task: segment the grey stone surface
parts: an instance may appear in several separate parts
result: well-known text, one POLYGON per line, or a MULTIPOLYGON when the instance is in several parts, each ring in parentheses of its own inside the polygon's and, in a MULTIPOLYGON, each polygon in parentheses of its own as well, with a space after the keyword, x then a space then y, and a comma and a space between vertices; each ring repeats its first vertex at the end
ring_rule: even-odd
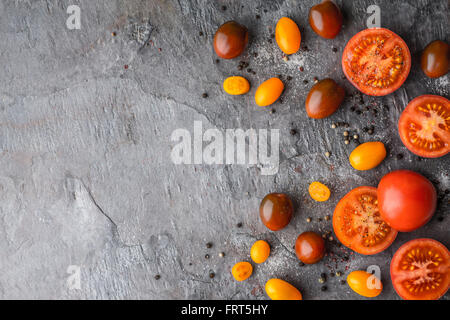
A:
POLYGON ((381 7, 382 25, 396 32, 407 42, 413 57, 411 73, 405 84, 393 94, 379 98, 363 96, 364 105, 377 110, 377 117, 370 111, 358 116, 350 111, 356 90, 343 78, 340 61, 343 48, 352 35, 365 28, 366 9, 373 1, 337 1, 345 14, 345 26, 335 40, 323 40, 313 33, 307 22, 307 12, 314 1, 174 1, 105 1, 2 1, 0 5, 0 217, 0 298, 71 299, 265 299, 264 284, 270 277, 281 277, 300 288, 305 299, 361 299, 336 277, 328 277, 326 293, 317 280, 322 272, 362 269, 374 264, 381 266, 384 290, 378 299, 398 299, 390 283, 388 265, 395 250, 409 239, 431 236, 449 246, 449 197, 441 197, 436 215, 426 226, 414 232, 400 234, 394 244, 382 254, 366 257, 340 250, 333 242, 327 244, 330 255, 316 265, 300 267, 292 249, 297 235, 305 230, 332 231, 331 222, 318 219, 331 214, 338 200, 352 188, 362 185, 376 186, 380 178, 389 171, 404 168, 416 170, 433 180, 441 196, 449 187, 449 157, 419 160, 400 143, 396 125, 400 112, 413 97, 428 93, 449 96, 449 75, 433 80, 425 78, 417 61, 426 43, 439 38, 448 41, 448 1, 375 1, 381 7), (171 161, 171 133, 180 127, 192 131, 194 121, 202 121, 204 128, 280 129, 280 169, 277 175, 263 176, 257 167, 237 165, 174 165, 171 161), (337 113, 324 120, 308 119, 304 110, 304 102, 314 78, 332 77, 346 88, 348 97, 337 113), (389 156, 379 167, 368 172, 355 172, 346 160, 355 144, 344 145, 341 129, 330 129, 331 123, 347 121, 352 131, 359 131, 361 142, 380 139, 388 146, 389 156), (250 42, 243 56, 234 60, 215 62, 212 40, 216 27, 233 18, 250 29, 250 42), (292 196, 296 208, 294 218, 287 228, 279 232, 268 232, 258 219, 258 203, 268 192, 285 192, 292 196), (277 20, 284 15, 293 18, 301 28, 303 49, 285 61, 271 36, 277 20), (266 263, 256 266, 252 278, 240 284, 233 280, 229 271, 235 262, 249 259, 249 248, 256 239, 267 239, 272 247, 272 255, 266 263), (259 108, 253 102, 255 87, 264 80, 279 73, 287 88, 273 108, 259 108), (250 80, 252 88, 249 94, 239 97, 227 96, 220 87, 226 76, 242 74, 250 80), (316 203, 307 195, 307 186, 316 179, 330 186, 333 195, 327 203, 316 203), (67 8, 72 3, 81 7, 81 30, 66 29, 67 8), (81 266, 81 290, 70 289, 67 284, 69 265, 81 266), (257 75, 236 69, 240 59, 248 62, 257 75), (371 137, 361 130, 372 123, 376 133, 371 137), (299 132, 293 136, 288 133, 293 127, 299 132), (213 242, 213 248, 206 249, 206 242, 213 242), (340 261, 343 256, 350 256, 349 262, 340 261), (395 159, 400 152, 404 159, 395 159))

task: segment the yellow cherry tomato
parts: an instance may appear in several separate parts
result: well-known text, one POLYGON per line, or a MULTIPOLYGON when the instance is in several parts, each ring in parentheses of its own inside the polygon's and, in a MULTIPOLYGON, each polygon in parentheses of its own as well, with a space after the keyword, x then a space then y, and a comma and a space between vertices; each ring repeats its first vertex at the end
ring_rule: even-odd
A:
POLYGON ((282 17, 278 22, 276 26, 275 34, 275 38, 278 45, 282 51, 286 54, 294 54, 299 50, 301 41, 301 34, 299 29, 296 23, 291 19, 286 17, 282 17))
POLYGON ((265 287, 266 292, 269 297, 273 300, 302 300, 302 295, 299 290, 287 282, 283 280, 274 278, 267 281, 265 287))
POLYGON ((268 243, 263 240, 259 240, 255 242, 251 248, 251 257, 254 262, 258 264, 262 263, 266 261, 270 254, 270 247, 268 243))
POLYGON ((284 89, 284 85, 282 81, 277 77, 273 77, 263 82, 257 89, 255 95, 255 101, 258 106, 267 106, 272 104, 279 98, 282 93, 284 89))
POLYGON ((374 168, 382 162, 386 156, 386 150, 384 144, 381 142, 367 142, 360 145, 353 150, 349 157, 350 164, 357 170, 369 170, 374 168))
POLYGON ((358 294, 365 297, 375 297, 379 295, 382 291, 383 286, 380 280, 376 276, 369 273, 365 271, 352 271, 347 277, 347 282, 350 288, 358 294))
POLYGON ((248 80, 243 77, 239 76, 233 76, 226 78, 223 84, 224 91, 229 94, 232 95, 241 95, 247 93, 250 89, 250 85, 248 81, 248 80))
POLYGON ((232 270, 232 274, 237 281, 243 281, 250 277, 253 271, 253 269, 252 265, 248 262, 238 262, 233 266, 232 270))
POLYGON ((316 201, 321 202, 327 201, 329 198, 331 193, 329 188, 325 185, 319 182, 315 181, 310 184, 308 191, 309 190, 310 197, 316 201))

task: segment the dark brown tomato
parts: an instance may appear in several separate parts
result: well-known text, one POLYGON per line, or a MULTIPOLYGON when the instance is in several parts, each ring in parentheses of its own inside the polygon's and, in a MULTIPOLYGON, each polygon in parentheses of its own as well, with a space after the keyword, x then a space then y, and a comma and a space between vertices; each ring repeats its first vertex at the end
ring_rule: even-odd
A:
POLYGON ((320 81, 312 87, 308 94, 305 105, 308 116, 315 119, 319 119, 327 117, 334 113, 337 110, 344 99, 345 95, 345 90, 340 86, 332 79, 325 79, 320 81))
POLYGON ((216 54, 220 57, 224 59, 232 59, 240 55, 244 50, 247 44, 248 40, 248 31, 246 27, 234 21, 228 21, 219 27, 215 34, 213 43, 216 54))
POLYGON ((304 263, 308 264, 312 264, 316 263, 322 259, 325 253, 325 245, 324 241, 321 236, 314 232, 307 231, 301 234, 298 237, 295 244, 295 251, 298 258, 304 263))
POLYGON ((336 4, 331 1, 326 0, 319 4, 312 7, 309 12, 309 23, 314 32, 320 36, 324 38, 331 39, 335 38, 340 31, 342 26, 343 17, 339 8, 336 4))
POLYGON ((447 74, 450 64, 450 47, 445 41, 435 40, 427 45, 422 54, 421 59, 421 67, 423 71, 428 77, 433 78, 437 78, 447 74))
POLYGON ((289 224, 293 214, 293 205, 291 200, 286 194, 278 193, 272 193, 265 196, 260 205, 260 216, 261 220, 265 226, 269 229, 273 231, 277 231, 282 229, 289 224))

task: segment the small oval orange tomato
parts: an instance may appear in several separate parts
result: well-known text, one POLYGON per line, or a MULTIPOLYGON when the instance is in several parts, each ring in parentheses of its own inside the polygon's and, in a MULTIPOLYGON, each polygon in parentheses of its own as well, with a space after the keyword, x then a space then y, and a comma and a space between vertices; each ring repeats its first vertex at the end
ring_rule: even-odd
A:
POLYGON ((360 271, 354 271, 350 273, 347 277, 347 282, 351 289, 360 295, 365 297, 369 297, 369 298, 378 296, 382 291, 383 286, 380 280, 376 276, 365 271, 358 270, 360 271))
POLYGON ((286 54, 294 54, 299 50, 301 41, 301 34, 299 29, 296 23, 291 19, 286 17, 282 17, 278 22, 276 26, 275 34, 275 38, 278 45, 282 51, 286 54))
POLYGON ((255 242, 251 248, 251 257, 254 262, 258 264, 262 263, 266 261, 270 254, 270 247, 268 243, 263 240, 259 240, 255 242))
POLYGON ((253 271, 253 269, 252 265, 248 262, 238 262, 233 266, 232 270, 232 274, 234 278, 238 281, 243 281, 250 277, 253 271))
POLYGON ((313 199, 316 201, 321 202, 327 201, 329 198, 331 193, 329 188, 325 185, 319 182, 315 181, 310 184, 310 185, 308 190, 311 197, 313 199))
POLYGON ((224 91, 229 94, 232 95, 241 95, 246 93, 249 91, 250 87, 248 80, 243 77, 239 76, 232 76, 227 78, 226 78, 223 84, 224 91))
POLYGON ((374 168, 382 162, 386 156, 386 150, 384 144, 381 142, 367 142, 360 145, 353 150, 349 157, 350 164, 357 170, 369 170, 374 168))
POLYGON ((302 300, 302 295, 299 290, 287 282, 283 280, 273 278, 275 279, 270 279, 266 282, 265 289, 268 296, 273 300, 302 300))
POLYGON ((284 89, 284 85, 282 81, 277 77, 273 77, 263 82, 257 89, 255 95, 255 101, 258 106, 268 106, 272 104, 279 98, 282 93, 284 89))

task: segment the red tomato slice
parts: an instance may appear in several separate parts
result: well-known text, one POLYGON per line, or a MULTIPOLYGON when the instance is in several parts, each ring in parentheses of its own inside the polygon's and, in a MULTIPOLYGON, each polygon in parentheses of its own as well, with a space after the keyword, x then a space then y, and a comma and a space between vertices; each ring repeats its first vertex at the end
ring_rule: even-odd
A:
POLYGON ((411 57, 409 49, 405 42, 396 34, 388 29, 380 28, 371 28, 362 31, 353 36, 347 44, 344 50, 342 58, 342 63, 343 71, 349 81, 359 90, 367 95, 378 96, 383 96, 391 93, 398 89, 404 82, 409 75, 411 64, 411 57))
POLYGON ((333 216, 333 229, 338 239, 347 247, 361 254, 368 255, 372 255, 381 252, 391 245, 397 236, 397 232, 391 228, 382 220, 378 209, 377 192, 377 188, 366 186, 362 186, 352 190, 340 200, 335 209, 333 216))
POLYGON ((422 95, 412 100, 407 106, 402 113, 399 120, 399 135, 404 145, 413 153, 422 157, 433 158, 444 156, 450 152, 450 101, 443 97, 435 95, 422 95))
POLYGON ((432 239, 415 239, 406 243, 399 248, 392 258, 390 268, 391 280, 396 291, 403 299, 410 300, 434 300, 438 299, 446 293, 450 285, 450 254, 448 250, 444 245, 437 241, 432 239))

